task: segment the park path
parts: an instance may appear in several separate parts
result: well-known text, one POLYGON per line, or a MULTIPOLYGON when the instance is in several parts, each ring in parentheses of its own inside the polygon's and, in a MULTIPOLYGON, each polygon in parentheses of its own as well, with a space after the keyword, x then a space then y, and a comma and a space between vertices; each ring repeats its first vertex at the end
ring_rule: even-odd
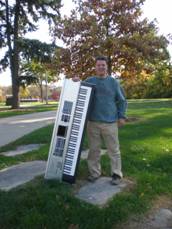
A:
POLYGON ((56 115, 56 111, 49 111, 47 112, 38 112, 30 114, 20 115, 10 117, 6 118, 1 118, 0 121, 0 147, 9 143, 31 132, 35 130, 53 123, 56 115))

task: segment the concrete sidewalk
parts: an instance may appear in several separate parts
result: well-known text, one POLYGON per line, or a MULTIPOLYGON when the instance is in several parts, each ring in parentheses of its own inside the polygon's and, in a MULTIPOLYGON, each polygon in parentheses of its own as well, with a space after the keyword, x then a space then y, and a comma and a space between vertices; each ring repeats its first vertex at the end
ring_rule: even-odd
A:
POLYGON ((50 111, 46 112, 42 112, 29 114, 14 116, 6 118, 1 118, 0 121, 0 146, 6 145, 7 144, 31 132, 35 130, 48 125, 54 122, 56 114, 56 111, 50 111))
POLYGON ((45 173, 46 163, 46 161, 32 161, 28 162, 24 162, 17 165, 11 166, 2 170, 0 170, 0 189, 6 191, 28 182, 29 181, 33 179, 37 176, 41 175, 45 173))

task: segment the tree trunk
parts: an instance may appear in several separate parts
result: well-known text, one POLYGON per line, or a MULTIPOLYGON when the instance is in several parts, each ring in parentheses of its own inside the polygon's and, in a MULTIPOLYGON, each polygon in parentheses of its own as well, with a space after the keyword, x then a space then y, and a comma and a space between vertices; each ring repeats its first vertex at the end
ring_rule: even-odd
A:
POLYGON ((109 57, 107 58, 108 60, 108 64, 107 62, 108 66, 108 75, 111 75, 112 71, 112 63, 111 56, 107 56, 109 57))
POLYGON ((43 94, 42 81, 39 83, 40 91, 41 102, 43 103, 43 94))
POLYGON ((17 77, 13 75, 12 78, 12 93, 13 97, 12 102, 12 109, 18 109, 19 107, 19 85, 16 78, 17 78, 17 77))
POLYGON ((9 7, 8 0, 5 1, 6 7, 6 14, 7 32, 7 42, 9 51, 10 61, 10 68, 12 80, 12 92, 13 96, 12 105, 12 109, 16 109, 19 108, 19 84, 18 80, 19 66, 19 55, 18 42, 19 24, 20 3, 20 0, 16 0, 16 4, 14 16, 14 37, 12 41, 11 37, 12 33, 11 35, 10 26, 11 28, 9 17, 9 7), (13 45, 12 47, 12 43, 13 41, 13 45))
POLYGON ((47 74, 46 77, 46 105, 48 105, 48 87, 47 74))
MULTIPOLYGON (((108 50, 107 56, 108 54, 107 59, 108 71, 108 75, 111 75, 112 71, 112 64, 111 53, 110 55, 111 51, 111 47, 110 50, 108 50)), ((109 38, 109 34, 110 24, 110 20, 107 20, 105 25, 106 29, 106 37, 109 38)))

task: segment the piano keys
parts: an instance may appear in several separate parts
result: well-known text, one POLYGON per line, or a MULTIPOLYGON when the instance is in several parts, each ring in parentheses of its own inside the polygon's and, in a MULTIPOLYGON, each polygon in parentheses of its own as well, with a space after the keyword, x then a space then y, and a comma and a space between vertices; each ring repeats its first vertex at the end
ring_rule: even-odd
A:
POLYGON ((62 89, 59 103, 59 107, 57 113, 51 142, 50 147, 48 160, 45 175, 45 179, 56 179, 72 183, 76 182, 75 181, 77 169, 79 163, 84 130, 88 113, 90 103, 93 92, 94 86, 88 83, 84 82, 74 82, 70 79, 65 79, 64 84, 62 89))

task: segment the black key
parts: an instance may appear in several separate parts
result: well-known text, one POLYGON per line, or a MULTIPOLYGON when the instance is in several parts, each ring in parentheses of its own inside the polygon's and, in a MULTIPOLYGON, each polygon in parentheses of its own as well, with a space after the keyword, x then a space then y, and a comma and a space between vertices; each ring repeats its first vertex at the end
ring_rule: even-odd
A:
POLYGON ((77 137, 71 136, 70 138, 70 142, 77 142, 77 137))
POLYGON ((74 159, 74 156, 72 155, 67 155, 66 158, 68 159, 72 159, 70 160, 74 159))
POLYGON ((84 107, 85 103, 85 101, 79 100, 78 99, 76 106, 79 106, 84 107))
POLYGON ((81 112, 83 112, 84 108, 78 107, 77 106, 75 110, 81 112))
POLYGON ((80 95, 79 94, 78 99, 85 100, 86 100, 86 96, 80 95))
POLYGON ((66 160, 65 161, 65 165, 70 166, 72 166, 72 161, 66 160))
POLYGON ((74 118, 73 123, 81 124, 79 123, 81 123, 81 119, 74 118))
POLYGON ((71 134, 77 136, 79 135, 79 132, 73 131, 71 131, 71 134))
POLYGON ((70 146, 68 147, 76 147, 76 143, 71 143, 71 141, 68 145, 70 146))
POLYGON ((68 151, 68 154, 74 154, 75 150, 72 150, 68 149, 67 153, 68 151))
POLYGON ((80 125, 76 124, 72 124, 72 128, 77 128, 75 129, 80 128, 80 125))
POLYGON ((69 147, 67 151, 67 152, 72 153, 76 152, 75 151, 75 148, 73 148, 69 147))
POLYGON ((82 113, 75 113, 74 115, 74 119, 75 118, 81 119, 82 117, 82 113))
POLYGON ((71 171, 72 168, 70 166, 64 165, 64 169, 68 171, 71 171))
POLYGON ((80 88, 79 93, 80 94, 87 94, 88 89, 82 88, 80 88))

